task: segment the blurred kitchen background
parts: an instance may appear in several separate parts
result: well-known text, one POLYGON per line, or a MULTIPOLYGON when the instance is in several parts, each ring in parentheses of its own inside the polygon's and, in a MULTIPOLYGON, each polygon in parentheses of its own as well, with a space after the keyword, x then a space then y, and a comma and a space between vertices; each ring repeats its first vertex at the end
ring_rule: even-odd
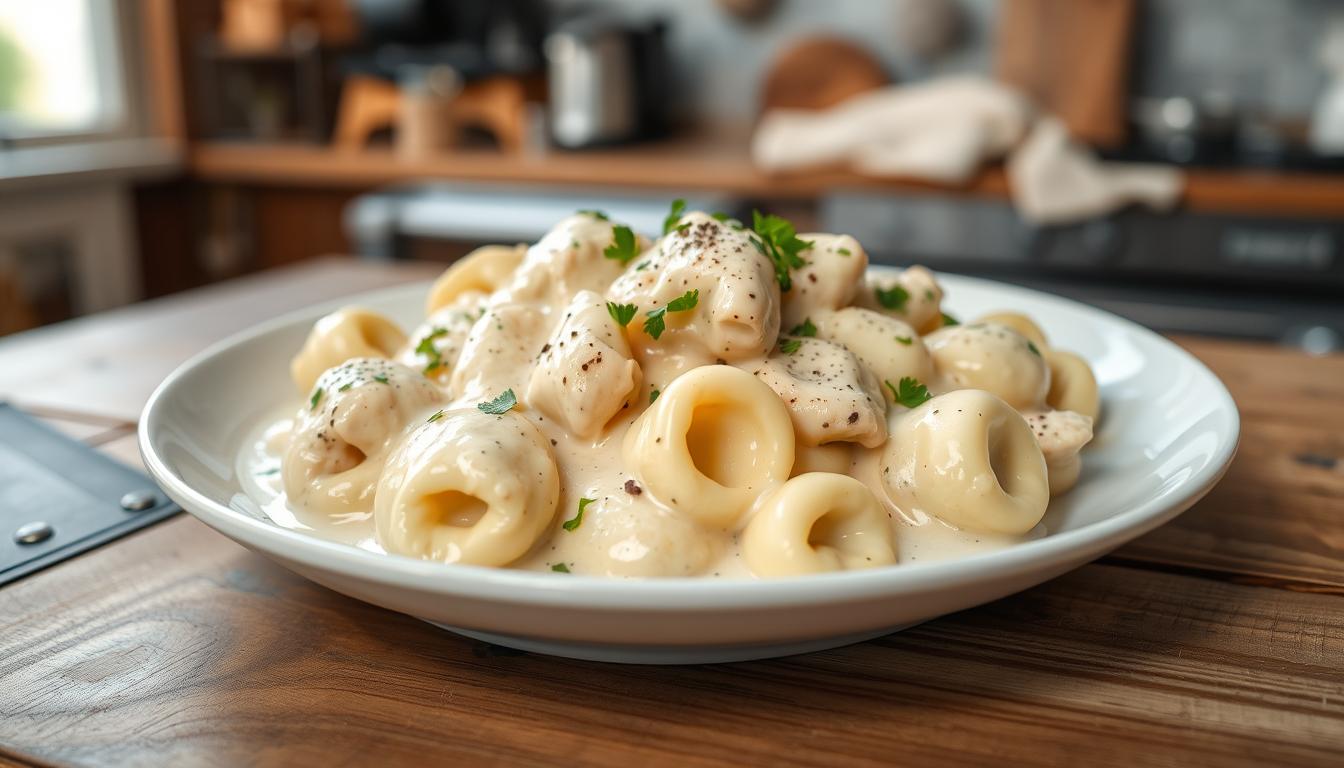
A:
POLYGON ((597 208, 655 234, 672 198, 742 216, 759 207, 793 218, 801 230, 843 231, 857 236, 877 263, 913 263, 1045 288, 1116 311, 1158 329, 1273 340, 1321 353, 1344 346, 1344 3, 1331 0, 12 0, 0 0, 0 335, 333 253, 369 259, 453 260, 479 243, 530 241, 576 208, 597 208))

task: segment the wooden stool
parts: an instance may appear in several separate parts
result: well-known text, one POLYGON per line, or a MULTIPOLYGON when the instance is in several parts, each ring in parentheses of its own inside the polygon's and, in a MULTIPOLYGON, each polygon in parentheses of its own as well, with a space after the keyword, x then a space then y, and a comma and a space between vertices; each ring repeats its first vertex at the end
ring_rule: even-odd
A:
MULTIPOLYGON (((416 110, 416 119, 444 119, 447 143, 456 143, 463 129, 471 125, 489 131, 504 151, 517 152, 522 150, 526 134, 525 87, 515 77, 495 76, 466 84, 441 110, 416 110)), ((339 112, 333 143, 341 150, 360 150, 376 130, 396 126, 403 113, 405 96, 397 85, 378 78, 366 76, 350 76, 343 85, 339 112)), ((438 134, 437 128, 427 128, 426 134, 438 134)))

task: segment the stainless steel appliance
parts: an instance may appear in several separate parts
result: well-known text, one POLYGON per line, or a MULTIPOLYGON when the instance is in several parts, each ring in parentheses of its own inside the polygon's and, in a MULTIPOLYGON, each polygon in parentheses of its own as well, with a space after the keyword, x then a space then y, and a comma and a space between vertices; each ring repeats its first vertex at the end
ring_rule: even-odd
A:
POLYGON ((576 18, 558 25, 545 41, 544 49, 548 67, 550 130, 553 141, 563 148, 579 148, 651 138, 664 134, 667 126, 668 68, 664 41, 665 27, 661 21, 635 22, 594 15, 576 18))

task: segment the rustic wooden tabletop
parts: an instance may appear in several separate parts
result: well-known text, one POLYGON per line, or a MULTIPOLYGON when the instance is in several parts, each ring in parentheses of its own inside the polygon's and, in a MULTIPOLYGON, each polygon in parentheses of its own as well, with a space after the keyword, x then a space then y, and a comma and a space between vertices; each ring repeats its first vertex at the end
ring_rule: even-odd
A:
MULTIPOLYGON (((864 644, 775 661, 678 668, 612 666, 503 651, 338 595, 288 572, 183 515, 0 588, 0 754, 24 764, 424 764, 678 764, 788 765, 951 764, 1226 765, 1339 764, 1344 751, 1344 356, 1317 358, 1261 345, 1181 337, 1230 387, 1244 417, 1240 453, 1220 486, 1182 517, 1093 564, 1024 593, 864 644)), ((177 364, 212 340, 298 305, 428 276, 427 268, 326 260, 0 340, 0 397, 124 462, 138 467, 134 422, 151 389, 177 364)))

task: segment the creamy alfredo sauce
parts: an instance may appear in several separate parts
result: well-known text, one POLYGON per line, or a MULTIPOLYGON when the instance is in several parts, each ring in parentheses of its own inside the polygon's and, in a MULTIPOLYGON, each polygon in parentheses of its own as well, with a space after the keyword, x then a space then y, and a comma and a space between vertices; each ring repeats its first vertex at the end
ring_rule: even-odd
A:
MULTIPOLYGON (((949 507, 943 520, 940 502, 902 493, 891 473, 896 441, 919 445, 918 428, 935 434, 932 449, 907 462, 905 486, 936 470, 942 483, 980 483, 956 458, 990 441, 985 467, 1002 470, 1005 451, 1021 451, 1017 442, 940 427, 937 403, 960 404, 940 396, 914 410, 897 403, 891 381, 912 373, 936 394, 983 386, 1016 398, 1008 427, 1035 434, 1016 412, 1046 417, 1077 416, 1045 403, 1051 369, 1037 346, 1005 324, 937 334, 941 290, 925 270, 912 269, 893 284, 907 299, 896 309, 881 305, 881 286, 866 282, 866 256, 852 237, 802 235, 813 244, 783 301, 769 262, 748 245, 747 235, 700 213, 687 215, 680 230, 655 243, 639 240, 639 255, 624 265, 601 254, 614 239, 611 223, 590 215, 569 218, 531 249, 466 258, 436 283, 428 321, 407 338, 368 311, 342 311, 320 322, 292 369, 308 400, 258 426, 244 443, 236 464, 246 492, 277 525, 376 552, 392 551, 450 562, 469 562, 459 531, 500 524, 477 498, 422 519, 392 504, 445 472, 525 474, 508 456, 550 453, 557 481, 553 516, 544 512, 536 534, 510 533, 527 539, 495 566, 621 577, 764 575, 744 558, 744 532, 788 476, 817 471, 852 477, 864 485, 882 522, 880 531, 856 521, 823 535, 821 523, 776 546, 781 552, 885 538, 896 563, 937 561, 990 550, 1046 535, 1039 518, 1007 533, 949 507), (694 512, 698 500, 654 488, 632 464, 632 426, 664 400, 684 374, 722 366, 744 373, 740 380, 769 383, 796 438, 792 468, 754 492, 755 500, 727 525, 708 524, 694 512), (666 328, 656 340, 640 327, 648 312, 698 289, 697 308, 664 315, 666 328), (468 441, 446 453, 433 443, 444 422, 460 422, 468 441), (480 414, 477 407, 508 389, 519 403, 503 416, 480 414), (605 307, 606 302, 637 304, 639 313, 623 327, 605 307), (471 440, 492 440, 500 456, 475 459, 471 440), (421 524, 454 529, 433 545, 416 531, 421 524)), ((738 455, 716 457, 725 484, 763 447, 749 434, 738 455)), ((743 438, 727 405, 719 432, 707 433, 729 445, 743 438)), ((1047 427, 1039 430, 1024 462, 1050 461, 1047 427)), ((519 480, 536 508, 548 492, 530 470, 519 480)), ((1085 439, 1079 426, 1055 463, 1072 461, 1085 439)), ((1017 493, 1007 480, 990 476, 994 492, 1017 493)), ((775 497, 783 528, 792 508, 775 497)))

